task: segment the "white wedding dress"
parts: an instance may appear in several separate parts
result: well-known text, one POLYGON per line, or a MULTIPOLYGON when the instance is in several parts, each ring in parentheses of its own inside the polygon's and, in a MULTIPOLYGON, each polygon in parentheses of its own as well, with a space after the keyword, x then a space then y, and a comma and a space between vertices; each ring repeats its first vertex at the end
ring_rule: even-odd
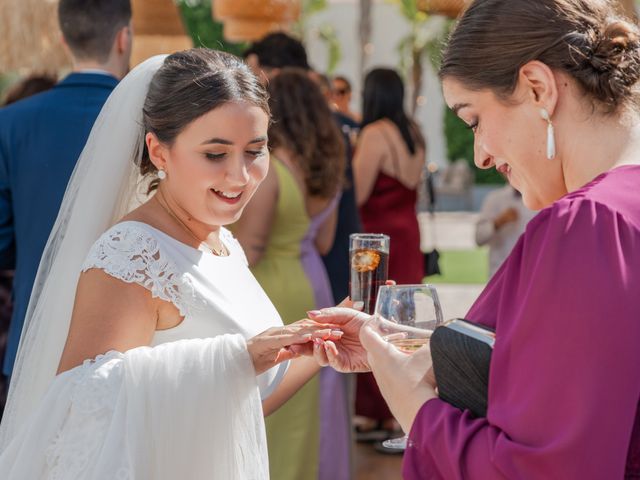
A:
POLYGON ((282 322, 276 310, 249 270, 242 248, 227 230, 221 228, 221 238, 230 254, 224 258, 191 247, 144 223, 129 221, 114 225, 96 241, 82 266, 82 271, 97 268, 122 281, 142 285, 154 296, 175 304, 185 319, 172 329, 156 331, 151 347, 139 347, 123 353, 110 351, 56 377, 35 412, 12 440, 0 457, 0 479, 118 480, 207 479, 268 479, 268 465, 264 427, 260 400, 271 393, 286 371, 286 363, 275 367, 256 378, 244 340, 282 322))

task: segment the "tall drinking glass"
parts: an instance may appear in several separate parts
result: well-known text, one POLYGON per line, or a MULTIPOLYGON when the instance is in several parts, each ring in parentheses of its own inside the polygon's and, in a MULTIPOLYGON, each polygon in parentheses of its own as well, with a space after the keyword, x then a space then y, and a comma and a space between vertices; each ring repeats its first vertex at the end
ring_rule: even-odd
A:
MULTIPOLYGON (((443 323, 442 310, 435 287, 428 284, 417 284, 415 285, 404 285, 380 286, 378 293, 373 326, 384 339, 392 344, 399 350, 410 355, 428 343, 434 329, 443 323)), ((389 440, 382 443, 387 448, 402 450, 406 449, 407 435, 403 437, 389 440)))
POLYGON ((388 278, 388 266, 390 238, 383 234, 359 234, 350 234, 350 296, 352 301, 362 301, 364 305, 363 311, 369 314, 373 313, 378 289, 385 284, 388 278))

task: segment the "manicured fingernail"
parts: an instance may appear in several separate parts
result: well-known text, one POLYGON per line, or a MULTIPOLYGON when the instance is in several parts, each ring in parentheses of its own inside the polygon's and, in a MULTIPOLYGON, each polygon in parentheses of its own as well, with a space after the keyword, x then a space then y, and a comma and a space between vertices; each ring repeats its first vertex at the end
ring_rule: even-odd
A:
POLYGON ((332 330, 331 333, 334 336, 341 336, 345 333, 343 331, 339 330, 332 330))
POLYGON ((312 316, 317 316, 321 315, 322 312, 319 310, 310 310, 312 311, 307 311, 307 315, 312 316))
POLYGON ((357 301, 353 303, 353 308, 358 310, 362 310, 364 307, 364 302, 362 301, 357 301))
POLYGON ((317 346, 321 344, 322 342, 322 340, 318 338, 314 338, 313 341, 313 343, 317 346))

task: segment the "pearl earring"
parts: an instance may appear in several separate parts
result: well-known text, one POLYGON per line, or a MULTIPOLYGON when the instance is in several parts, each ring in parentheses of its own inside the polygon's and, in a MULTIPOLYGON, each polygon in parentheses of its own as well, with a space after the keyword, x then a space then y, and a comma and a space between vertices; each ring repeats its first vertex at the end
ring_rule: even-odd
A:
POLYGON ((161 180, 162 180, 166 179, 167 175, 164 169, 159 169, 157 173, 157 177, 161 180))
POLYGON ((546 152, 548 160, 553 160, 556 154, 555 135, 553 124, 550 117, 549 112, 543 108, 540 110, 540 114, 543 120, 547 121, 547 145, 546 152))

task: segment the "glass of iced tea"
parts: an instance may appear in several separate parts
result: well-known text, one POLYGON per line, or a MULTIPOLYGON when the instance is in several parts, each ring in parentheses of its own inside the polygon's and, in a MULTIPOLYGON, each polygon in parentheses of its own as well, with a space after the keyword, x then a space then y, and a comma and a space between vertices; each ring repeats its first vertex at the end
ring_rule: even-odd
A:
MULTIPOLYGON (((417 284, 415 285, 386 285, 379 288, 374 314, 373 326, 384 339, 392 344, 403 353, 411 354, 427 344, 435 328, 443 323, 442 310, 435 287, 428 284, 417 284)), ((382 444, 388 448, 402 450, 406 448, 407 436, 395 439, 387 440, 382 444)))
POLYGON ((350 296, 352 301, 362 301, 364 305, 363 311, 372 315, 379 288, 384 285, 388 278, 388 266, 390 238, 383 234, 363 234, 359 233, 350 235, 350 296))

